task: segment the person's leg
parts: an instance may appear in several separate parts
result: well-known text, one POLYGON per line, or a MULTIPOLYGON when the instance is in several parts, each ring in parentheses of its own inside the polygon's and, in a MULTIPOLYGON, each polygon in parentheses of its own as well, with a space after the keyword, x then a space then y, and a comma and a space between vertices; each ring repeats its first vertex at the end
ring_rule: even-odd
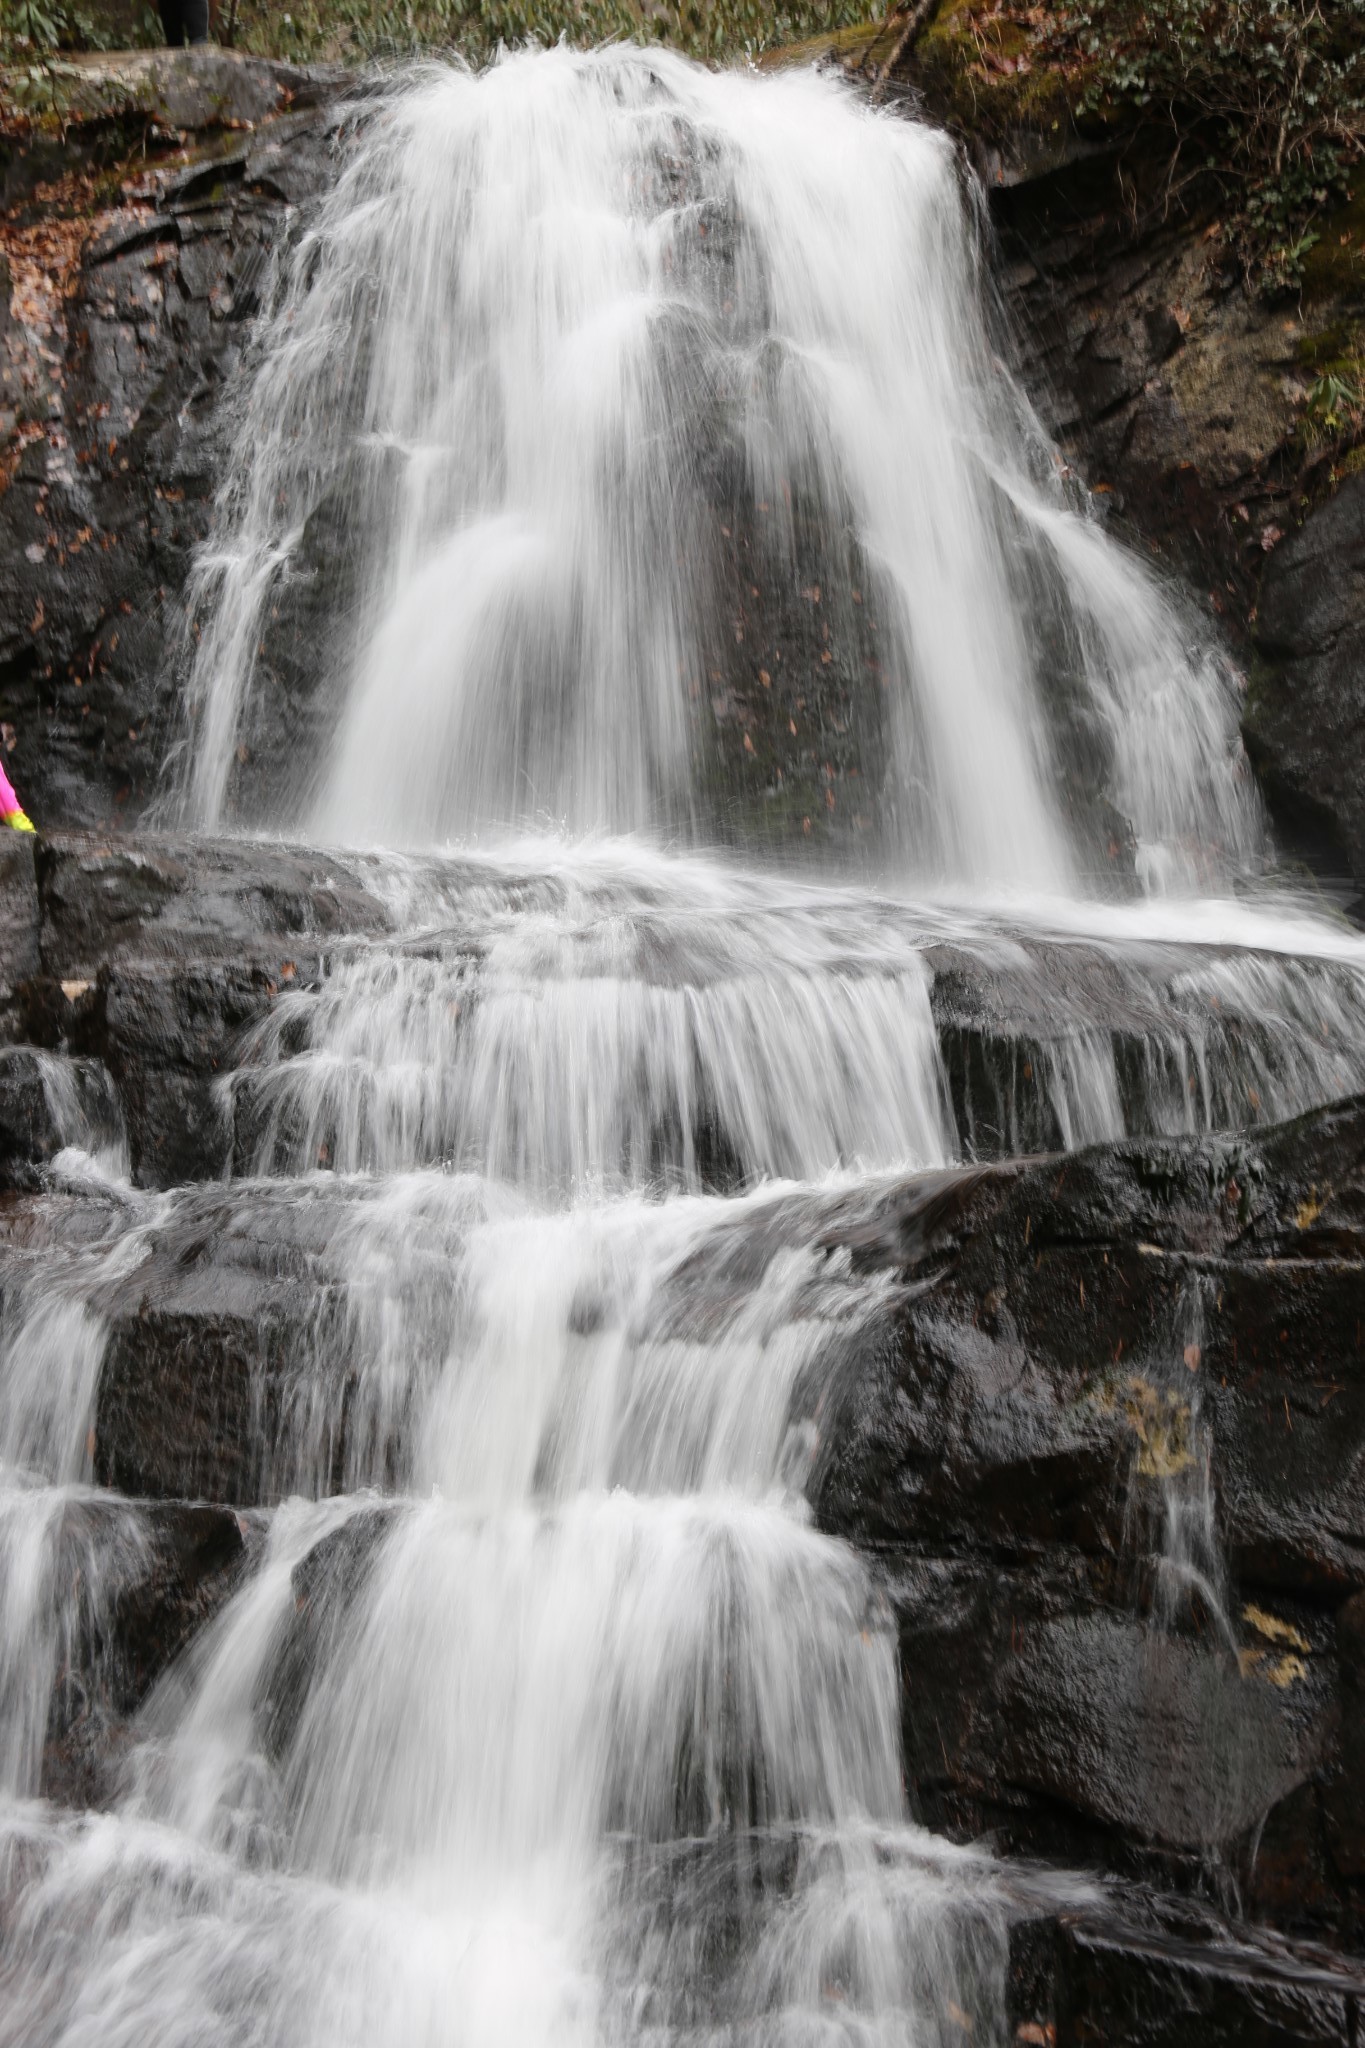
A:
POLYGON ((187 42, 191 45, 207 43, 209 31, 209 0, 180 0, 181 12, 187 42))
POLYGON ((180 47, 185 41, 184 25, 181 10, 181 0, 158 0, 159 8, 166 44, 170 47, 180 47))

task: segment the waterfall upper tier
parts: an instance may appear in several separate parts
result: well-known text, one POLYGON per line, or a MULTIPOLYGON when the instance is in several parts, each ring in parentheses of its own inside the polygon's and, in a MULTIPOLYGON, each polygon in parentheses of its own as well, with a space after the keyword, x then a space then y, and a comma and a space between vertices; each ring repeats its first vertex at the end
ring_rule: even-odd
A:
POLYGON ((1263 858, 1257 805, 1240 756, 1232 675, 1133 559, 1104 536, 1057 470, 989 331, 977 215, 946 137, 867 106, 828 77, 714 75, 659 51, 508 57, 480 76, 428 70, 364 115, 335 187, 304 235, 263 332, 219 532, 199 562, 200 639, 191 687, 194 816, 312 823, 332 837, 414 845, 521 820, 762 844, 841 845, 928 878, 1016 887, 1224 885, 1263 858), (329 628, 305 678, 277 655, 301 595, 323 588, 329 628))

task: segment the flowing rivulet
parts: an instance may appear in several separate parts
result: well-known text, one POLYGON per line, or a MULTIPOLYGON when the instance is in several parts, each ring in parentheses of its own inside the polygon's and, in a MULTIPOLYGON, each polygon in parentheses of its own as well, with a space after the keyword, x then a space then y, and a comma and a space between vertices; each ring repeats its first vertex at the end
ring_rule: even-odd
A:
POLYGON ((220 526, 198 562, 185 802, 202 829, 241 823, 393 850, 377 866, 399 936, 339 942, 321 984, 283 995, 220 1084, 235 1168, 226 1184, 149 1195, 75 1127, 59 1169, 104 1189, 104 1231, 72 1250, 43 1248, 4 1305, 0 1645, 7 1960, 0 2042, 400 2048, 661 2041, 936 2044, 967 2011, 984 2041, 1001 2028, 1005 1897, 994 1865, 912 1826, 901 1777, 896 1632, 869 1561, 814 1527, 806 1496, 830 1386, 890 1313, 889 1284, 825 1241, 832 1205, 870 1205, 893 1178, 977 1152, 991 1105, 953 1095, 926 961, 951 959, 1046 1022, 1039 1114, 1057 1144, 1281 1117, 1365 1083, 1365 953, 1349 935, 1254 899, 1270 855, 1238 746, 1235 683, 1213 650, 1076 501, 992 343, 973 199, 948 141, 813 75, 715 75, 658 53, 558 51, 424 74, 360 108, 334 188, 286 260, 255 348, 220 526), (253 1571, 141 1714, 111 1811, 67 1818, 37 1798, 47 1703, 77 1634, 97 1635, 140 1524, 91 1485, 89 1438, 111 1295, 169 1232, 305 1235, 328 1204, 311 1335, 262 1385, 253 1571), (816 823, 857 813, 826 867, 772 857, 811 820, 783 808, 792 759, 749 768, 737 698, 790 685, 756 664, 769 603, 814 620, 789 727, 847 651, 869 699, 850 769, 816 823), (347 565, 312 710, 322 742, 256 801, 238 774, 274 688, 262 651, 325 511, 347 565), (1079 951, 1104 968, 1104 1010, 1090 1013, 1069 972, 1079 951))

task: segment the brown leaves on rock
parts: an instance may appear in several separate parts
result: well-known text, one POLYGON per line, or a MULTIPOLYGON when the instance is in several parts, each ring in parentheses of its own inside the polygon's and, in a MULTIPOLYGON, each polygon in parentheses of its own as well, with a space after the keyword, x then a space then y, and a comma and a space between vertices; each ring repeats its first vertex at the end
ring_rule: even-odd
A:
POLYGON ((151 211, 150 201, 135 189, 118 187, 107 174, 93 175, 73 169, 54 182, 37 185, 29 199, 0 217, 0 265, 7 266, 10 287, 9 328, 4 356, 1 404, 11 416, 9 433, 0 446, 0 489, 7 483, 25 447, 45 436, 48 419, 61 411, 57 396, 65 382, 66 312, 79 280, 82 252, 91 236, 125 221, 132 222, 151 211))

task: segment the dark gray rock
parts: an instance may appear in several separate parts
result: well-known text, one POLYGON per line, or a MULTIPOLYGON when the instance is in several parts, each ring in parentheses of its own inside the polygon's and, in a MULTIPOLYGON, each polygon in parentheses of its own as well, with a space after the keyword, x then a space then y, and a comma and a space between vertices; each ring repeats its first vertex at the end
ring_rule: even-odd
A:
POLYGON ((235 1590, 260 1548, 264 1521, 219 1507, 181 1502, 137 1504, 86 1494, 67 1503, 57 1538, 59 1563, 53 1583, 73 1589, 58 1625, 60 1652, 50 1704, 42 1771, 42 1792, 61 1803, 90 1807, 108 1804, 117 1792, 121 1765, 132 1743, 134 1715, 183 1649, 235 1590))
POLYGON ((231 1130, 220 1110, 215 1088, 245 1031, 265 1015, 279 993, 321 976, 329 947, 344 937, 386 930, 388 915, 365 885, 366 861, 274 845, 140 836, 136 842, 75 834, 42 837, 37 862, 41 970, 24 985, 27 1033, 39 1042, 99 1060, 113 1078, 123 1107, 134 1176, 142 1183, 162 1186, 214 1176, 230 1156, 231 1130))
POLYGON ((1259 536, 1273 517, 1286 526, 1299 400, 1298 355, 1304 336, 1342 316, 1342 307, 1270 308, 1246 287, 1217 229, 1220 194, 1196 175, 1171 193, 1169 151, 1160 134, 1111 134, 1097 147, 988 188, 999 257, 997 276, 1026 388, 1066 459, 1120 535, 1183 576, 1201 611, 1210 612, 1244 645, 1264 559, 1259 536))
POLYGON ((337 89, 339 74, 263 58, 210 44, 194 48, 97 51, 64 56, 54 65, 54 75, 64 94, 68 121, 137 113, 172 129, 195 131, 250 128, 299 105, 313 105, 337 89))
POLYGON ((1357 1599, 1365 1585, 1365 1105, 1358 1100, 1249 1140, 1131 1142, 1059 1160, 938 1177, 858 1227, 859 1258, 892 1265, 912 1291, 891 1332, 859 1351, 826 1418, 814 1496, 820 1522, 881 1557, 901 1626, 907 1774, 926 1820, 970 1837, 990 1829, 1011 1849, 1185 1877, 1232 1864, 1251 1902, 1289 1924, 1358 1939, 1361 1920, 1357 1599), (1199 1527, 1206 1511, 1212 1545, 1186 1553, 1170 1531, 1199 1527))
POLYGON ((1351 879, 1358 891, 1365 891, 1365 475, 1353 476, 1272 554, 1263 584, 1258 631, 1258 658, 1245 719, 1246 740, 1280 816, 1320 867, 1351 879))
POLYGON ((319 1475, 323 1487, 340 1488, 346 1447, 349 1364, 342 1311, 344 1288, 326 1249, 348 1209, 345 1195, 324 1192, 300 1201, 286 1183, 205 1190, 179 1201, 164 1225, 152 1229, 145 1261, 101 1303, 111 1322, 96 1406, 93 1453, 96 1479, 123 1492, 150 1497, 200 1497, 242 1506, 279 1499, 297 1480, 289 1451, 287 1420, 295 1392, 330 1400, 335 1416, 331 1466, 319 1475), (333 1384, 314 1387, 310 1375, 326 1366, 333 1384))
POLYGON ((81 834, 44 834, 39 842, 38 883, 42 924, 42 964, 47 976, 94 978, 103 964, 134 959, 239 958, 244 949, 261 944, 277 954, 279 940, 296 937, 318 941, 387 930, 389 917, 365 885, 366 859, 270 843, 143 834, 134 842, 81 834))
MULTIPOLYGON (((105 823, 140 812, 156 790, 168 753, 182 735, 177 671, 185 633, 182 595, 192 550, 208 531, 232 426, 232 406, 222 403, 269 284, 273 257, 295 218, 330 178, 336 117, 322 104, 327 88, 297 72, 218 52, 144 53, 147 77, 177 91, 183 75, 205 104, 185 107, 185 126, 262 121, 254 133, 216 137, 166 168, 150 203, 96 218, 56 344, 63 360, 39 415, 44 435, 26 446, 0 501, 0 714, 15 736, 9 769, 36 823, 105 823)), ((84 145, 76 129, 68 156, 79 163, 84 145)))
POLYGON ((1077 2048, 1100 2040, 1124 2048, 1305 2048, 1352 2048, 1365 2010, 1365 1972, 1339 1957, 1224 1918, 1205 1905, 1161 1896, 1141 1887, 1107 1885, 1092 1896, 1024 1910, 1011 1929, 1008 2003, 1015 2041, 1031 2048, 1077 2048))

